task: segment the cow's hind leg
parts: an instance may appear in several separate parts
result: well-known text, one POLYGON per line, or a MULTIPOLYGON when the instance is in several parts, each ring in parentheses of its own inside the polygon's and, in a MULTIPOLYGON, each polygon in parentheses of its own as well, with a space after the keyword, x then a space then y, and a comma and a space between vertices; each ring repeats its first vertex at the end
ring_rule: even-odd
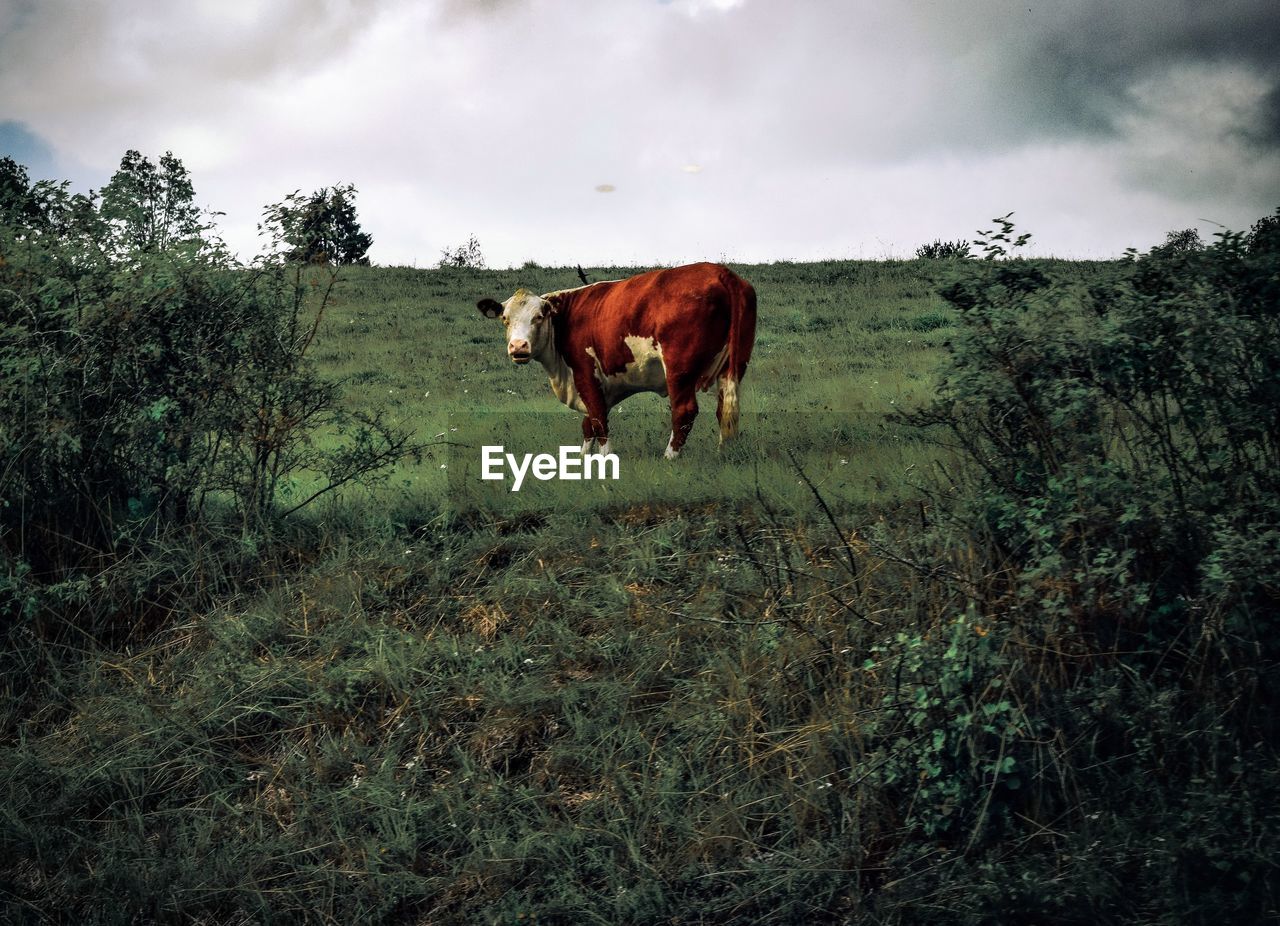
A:
POLYGON ((720 444, 722 445, 738 433, 739 425, 739 406, 737 390, 737 381, 727 375, 720 377, 719 384, 717 410, 717 416, 720 426, 720 444))
POLYGON ((598 452, 605 455, 610 452, 607 421, 607 412, 600 417, 594 417, 589 414, 582 419, 582 428, 583 436, 582 453, 598 452))
POLYGON ((668 392, 670 399, 672 418, 672 433, 664 456, 669 460, 677 457, 686 441, 698 411, 694 382, 668 377, 668 392))

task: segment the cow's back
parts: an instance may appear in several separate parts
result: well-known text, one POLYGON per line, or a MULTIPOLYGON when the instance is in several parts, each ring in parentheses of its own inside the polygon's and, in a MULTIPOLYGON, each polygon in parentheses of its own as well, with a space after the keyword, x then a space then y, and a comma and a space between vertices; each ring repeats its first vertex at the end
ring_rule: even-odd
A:
POLYGON ((573 291, 570 314, 562 332, 566 356, 581 356, 588 348, 607 376, 620 373, 634 358, 625 340, 629 337, 652 339, 661 349, 668 369, 681 368, 697 373, 723 348, 727 341, 735 295, 748 285, 724 266, 711 263, 700 263, 676 268, 656 270, 623 280, 598 283, 573 291))

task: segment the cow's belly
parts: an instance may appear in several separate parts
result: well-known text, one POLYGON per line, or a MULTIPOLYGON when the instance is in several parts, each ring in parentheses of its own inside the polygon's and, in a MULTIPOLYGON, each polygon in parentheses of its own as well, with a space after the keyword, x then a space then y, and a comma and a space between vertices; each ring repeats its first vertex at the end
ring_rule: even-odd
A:
POLYGON ((661 345, 651 338, 629 335, 624 339, 633 358, 621 372, 606 375, 593 351, 588 351, 596 361, 596 375, 608 404, 613 405, 631 395, 641 392, 655 392, 664 396, 668 394, 666 365, 663 359, 661 345))

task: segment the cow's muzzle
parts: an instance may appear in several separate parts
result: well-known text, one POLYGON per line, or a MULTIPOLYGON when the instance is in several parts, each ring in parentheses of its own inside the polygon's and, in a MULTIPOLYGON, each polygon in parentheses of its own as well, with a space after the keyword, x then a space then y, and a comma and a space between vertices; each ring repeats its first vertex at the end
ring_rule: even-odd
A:
POLYGON ((517 341, 509 344, 508 349, 509 355, 514 362, 518 364, 528 363, 531 358, 531 351, 530 346, 527 341, 517 341))

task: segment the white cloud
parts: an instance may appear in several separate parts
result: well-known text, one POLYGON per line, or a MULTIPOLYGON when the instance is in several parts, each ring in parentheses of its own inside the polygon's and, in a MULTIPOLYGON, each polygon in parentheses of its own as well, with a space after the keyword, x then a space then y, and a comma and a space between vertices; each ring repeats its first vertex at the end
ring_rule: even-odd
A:
POLYGON ((1263 154, 1257 150, 1250 131, 1264 120, 1271 84, 1253 71, 1237 66, 1174 63, 1136 83, 1130 90, 1135 105, 1119 118, 1127 174, 1137 185, 1179 196, 1201 198, 1209 203, 1218 198, 1247 199, 1252 192, 1274 188, 1277 170, 1275 152, 1263 154))
POLYGON ((671 0, 670 5, 688 15, 694 17, 708 13, 723 13, 741 6, 745 0, 671 0))

